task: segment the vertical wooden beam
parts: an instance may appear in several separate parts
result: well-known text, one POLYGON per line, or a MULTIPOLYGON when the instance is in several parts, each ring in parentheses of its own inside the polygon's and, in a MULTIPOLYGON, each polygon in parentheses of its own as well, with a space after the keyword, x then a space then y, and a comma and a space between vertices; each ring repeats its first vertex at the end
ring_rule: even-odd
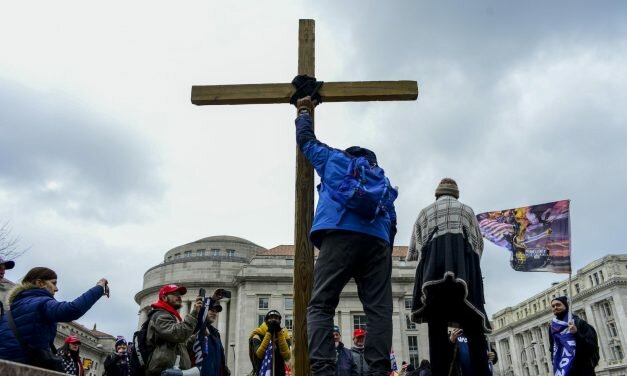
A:
MULTIPOLYGON (((294 313, 293 328, 294 358, 294 376, 310 376, 310 367, 308 355, 306 309, 311 295, 313 280, 314 257, 313 246, 309 239, 309 231, 312 225, 314 210, 314 179, 313 170, 310 164, 297 146, 295 201, 295 235, 294 278, 293 282, 294 292, 294 313)), ((315 75, 315 20, 301 19, 299 25, 298 74, 315 75)))

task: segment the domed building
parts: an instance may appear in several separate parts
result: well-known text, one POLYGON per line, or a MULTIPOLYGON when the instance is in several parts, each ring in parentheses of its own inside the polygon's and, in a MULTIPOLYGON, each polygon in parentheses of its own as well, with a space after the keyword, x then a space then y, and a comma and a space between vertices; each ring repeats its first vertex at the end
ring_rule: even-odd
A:
MULTIPOLYGON (((248 353, 248 339, 250 332, 262 322, 266 313, 272 308, 282 313, 282 325, 291 331, 293 323, 293 279, 294 245, 280 245, 269 250, 243 238, 222 235, 209 237, 176 247, 166 252, 163 262, 147 270, 144 275, 143 289, 135 295, 135 301, 140 305, 138 327, 146 320, 151 304, 157 300, 159 290, 164 284, 176 283, 186 287, 189 291, 183 298, 182 314, 188 313, 199 288, 204 288, 210 295, 217 287, 231 291, 231 298, 220 301, 223 309, 214 325, 220 331, 227 358, 227 364, 233 375, 246 375, 252 370, 248 353)), ((406 247, 393 247, 393 273, 392 278, 394 303, 393 324, 393 348, 400 367, 401 360, 417 364, 421 358, 428 358, 428 340, 426 327, 409 322, 415 267, 415 263, 405 263, 406 247)), ((366 327, 366 318, 357 294, 356 285, 351 281, 343 291, 336 313, 335 322, 342 330, 342 340, 349 348, 352 344, 353 329, 366 327)))

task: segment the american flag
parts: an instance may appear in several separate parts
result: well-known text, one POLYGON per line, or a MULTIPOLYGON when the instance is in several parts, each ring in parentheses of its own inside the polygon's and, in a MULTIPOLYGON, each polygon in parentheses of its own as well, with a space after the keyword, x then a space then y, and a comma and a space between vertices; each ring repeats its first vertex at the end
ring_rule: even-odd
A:
POLYGON ((271 341, 266 351, 263 359, 259 374, 259 376, 270 376, 272 373, 272 347, 273 345, 271 341))

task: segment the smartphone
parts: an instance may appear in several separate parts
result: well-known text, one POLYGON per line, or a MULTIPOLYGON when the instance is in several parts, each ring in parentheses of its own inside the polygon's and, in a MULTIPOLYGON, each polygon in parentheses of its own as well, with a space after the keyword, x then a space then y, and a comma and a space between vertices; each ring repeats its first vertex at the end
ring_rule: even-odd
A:
POLYGON ((108 283, 106 283, 105 286, 104 291, 105 291, 104 293, 109 299, 110 295, 110 291, 108 285, 108 283))
POLYGON ((204 298, 206 294, 206 290, 204 288, 200 288, 198 293, 198 297, 199 296, 204 298))
POLYGON ((219 291, 219 295, 223 298, 231 298, 231 292, 229 290, 221 289, 219 291))

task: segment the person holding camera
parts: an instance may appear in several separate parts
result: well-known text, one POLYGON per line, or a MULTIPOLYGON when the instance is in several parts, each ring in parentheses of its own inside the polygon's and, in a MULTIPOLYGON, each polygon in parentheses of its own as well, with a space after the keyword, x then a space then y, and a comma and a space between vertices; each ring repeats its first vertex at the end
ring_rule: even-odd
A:
POLYGON ((291 353, 291 339, 287 330, 281 327, 281 314, 275 310, 271 310, 266 314, 264 322, 257 328, 253 330, 249 338, 249 354, 253 368, 254 375, 261 376, 266 376, 265 370, 270 370, 271 376, 285 376, 286 362, 290 361, 291 353))
POLYGON ((202 324, 197 333, 191 336, 187 343, 187 348, 189 352, 193 357, 192 362, 195 366, 199 367, 201 376, 229 376, 231 373, 226 364, 226 360, 224 348, 221 341, 220 332, 212 325, 217 321, 218 315, 222 310, 222 307, 219 302, 223 297, 230 297, 230 291, 222 289, 217 289, 209 299, 211 300, 207 305, 207 311, 202 324))
POLYGON ((114 352, 108 355, 104 362, 105 376, 132 376, 129 358, 128 348, 128 344, 123 336, 118 336, 114 345, 114 352))
POLYGON ((159 376, 165 370, 174 366, 178 357, 180 357, 179 367, 183 370, 191 368, 191 361, 185 345, 195 328, 198 314, 203 305, 203 299, 200 295, 195 300, 191 312, 182 318, 178 311, 182 305, 182 297, 187 291, 186 287, 170 284, 162 287, 159 292, 159 300, 150 306, 157 311, 149 313, 150 320, 148 324, 147 335, 147 345, 155 347, 149 359, 146 376, 159 376))
POLYGON ((62 360, 56 353, 53 342, 56 336, 58 322, 69 322, 79 319, 104 295, 108 295, 108 281, 104 278, 100 279, 95 285, 73 301, 67 302, 59 302, 53 297, 57 291, 57 274, 52 270, 46 267, 34 267, 25 275, 20 284, 16 285, 9 294, 7 301, 10 307, 0 321, 0 359, 27 364, 42 368, 63 372, 62 360))

